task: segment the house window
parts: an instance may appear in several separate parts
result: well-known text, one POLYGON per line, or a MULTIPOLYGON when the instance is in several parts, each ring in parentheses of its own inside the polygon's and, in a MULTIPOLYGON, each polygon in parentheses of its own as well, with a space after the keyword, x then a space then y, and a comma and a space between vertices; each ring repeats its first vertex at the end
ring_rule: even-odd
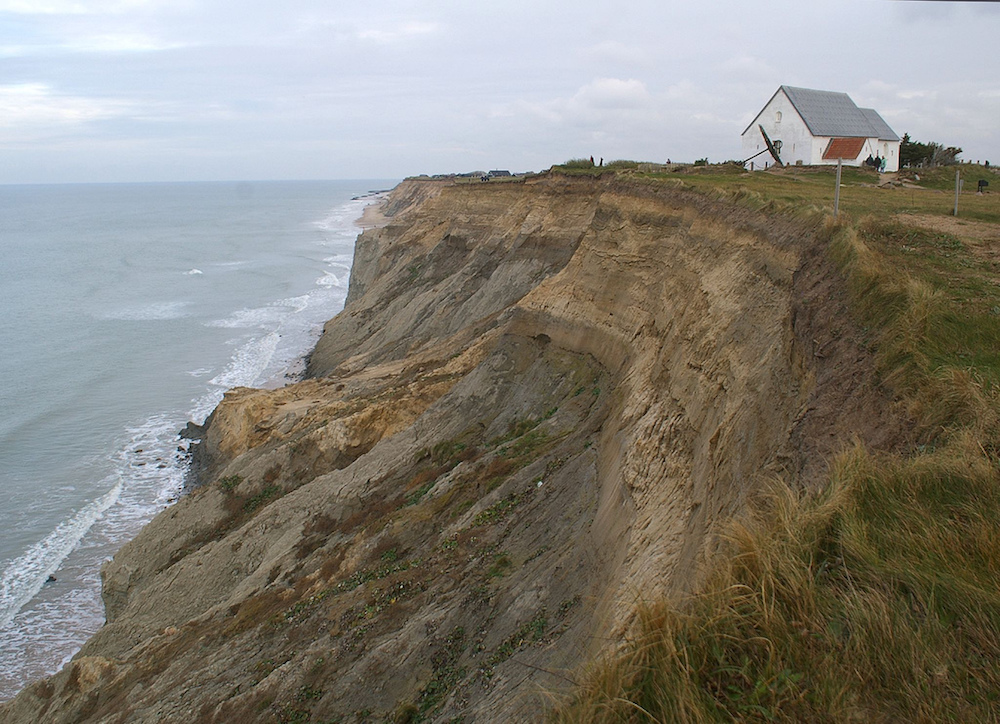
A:
POLYGON ((775 123, 780 123, 782 119, 782 115, 781 111, 777 111, 775 114, 775 123))

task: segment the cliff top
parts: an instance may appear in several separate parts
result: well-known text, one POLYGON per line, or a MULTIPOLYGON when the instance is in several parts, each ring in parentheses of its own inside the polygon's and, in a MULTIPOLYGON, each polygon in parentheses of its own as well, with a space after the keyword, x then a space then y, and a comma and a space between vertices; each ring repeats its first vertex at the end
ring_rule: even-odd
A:
POLYGON ((940 195, 849 177, 840 197, 843 211, 880 208, 879 216, 831 223, 823 213, 832 180, 820 172, 749 175, 722 168, 686 173, 635 168, 574 175, 556 170, 512 184, 407 179, 382 204, 383 220, 358 238, 347 306, 327 324, 304 381, 278 390, 233 390, 208 420, 205 483, 158 517, 102 570, 108 622, 61 673, 29 687, 0 711, 10 721, 307 721, 385 719, 399 721, 533 721, 558 692, 570 698, 556 718, 653 717, 897 718, 982 710, 994 688, 995 641, 995 459, 1000 292, 995 284, 997 207, 991 197, 966 199, 969 219, 945 232, 940 195), (597 655, 618 652, 590 678, 579 667, 597 655))

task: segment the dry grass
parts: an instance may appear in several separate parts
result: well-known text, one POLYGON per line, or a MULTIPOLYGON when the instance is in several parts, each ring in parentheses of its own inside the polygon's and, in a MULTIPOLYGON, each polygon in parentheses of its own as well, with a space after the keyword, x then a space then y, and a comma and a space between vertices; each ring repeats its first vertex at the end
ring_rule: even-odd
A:
MULTIPOLYGON (((868 332, 884 381, 902 397, 921 428, 925 445, 908 457, 873 455, 858 446, 837 459, 824 493, 805 497, 778 480, 746 518, 730 525, 709 581, 700 593, 683 602, 662 602, 639 611, 631 640, 588 669, 579 688, 551 712, 558 722, 889 721, 1000 721, 1000 400, 1000 319, 1000 294, 984 269, 953 239, 930 235, 881 217, 827 225, 824 233, 847 281, 857 323, 868 332)), ((706 189, 756 207, 770 203, 764 193, 715 187, 706 189)))
POLYGON ((830 488, 819 498, 803 498, 777 484, 757 513, 728 531, 726 554, 705 590, 680 608, 663 602, 642 611, 633 641, 594 668, 574 698, 553 714, 556 721, 714 722, 719 721, 992 721, 1000 703, 1000 539, 993 534, 1000 522, 1000 502, 993 460, 960 446, 908 461, 876 460, 857 448, 838 461, 830 488))

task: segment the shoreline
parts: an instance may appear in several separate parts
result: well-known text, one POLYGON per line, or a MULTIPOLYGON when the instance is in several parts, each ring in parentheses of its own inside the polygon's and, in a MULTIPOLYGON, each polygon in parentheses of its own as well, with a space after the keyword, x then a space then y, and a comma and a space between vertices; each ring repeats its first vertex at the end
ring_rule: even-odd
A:
POLYGON ((385 212, 386 203, 391 189, 371 193, 372 201, 365 206, 360 217, 354 222, 355 226, 365 231, 385 226, 389 222, 389 218, 385 212))
MULTIPOLYGON (((48 541, 59 532, 58 542, 80 529, 84 533, 67 554, 59 552, 55 571, 44 576, 43 588, 15 607, 11 628, 5 628, 6 660, 20 659, 6 669, 0 702, 11 699, 34 679, 22 676, 51 675, 78 653, 80 647, 106 620, 98 575, 102 560, 110 559, 157 515, 206 481, 198 477, 190 450, 202 431, 199 425, 218 403, 211 404, 206 411, 201 403, 216 389, 209 384, 192 386, 192 399, 185 397, 140 412, 113 426, 106 452, 101 447, 99 473, 82 481, 98 488, 94 500, 105 501, 104 477, 122 475, 128 482, 109 510, 94 516, 79 516, 95 501, 88 499, 45 528, 6 559, 0 573, 21 587, 38 576, 16 573, 26 569, 19 561, 37 548, 46 556, 37 566, 49 567, 48 560, 61 550, 48 541), (58 629, 58 635, 45 634, 34 622, 56 617, 60 623, 69 615, 82 624, 58 629), (95 551, 100 551, 100 559, 90 563, 95 551), (77 629, 87 631, 78 640, 77 629)), ((343 297, 346 287, 342 266, 328 266, 333 254, 340 263, 350 263, 364 210, 379 203, 381 192, 363 192, 361 183, 340 192, 346 184, 337 183, 306 194, 302 209, 316 208, 296 228, 296 239, 321 234, 321 239, 333 246, 319 248, 313 258, 318 268, 336 273, 345 289, 335 292, 343 297)), ((323 324, 340 311, 329 307, 313 321, 279 305, 280 311, 300 320, 278 331, 280 339, 272 374, 260 383, 265 389, 284 386, 304 378, 305 364, 321 333, 323 324)), ((233 368, 236 357, 221 357, 213 373, 224 374, 235 369, 245 378, 241 367, 233 368)), ((268 310, 279 296, 247 304, 249 311, 268 310)), ((304 273, 305 290, 312 291, 312 265, 304 273)), ((128 320, 128 324, 157 324, 158 318, 128 320)), ((256 335, 255 328, 248 326, 230 334, 256 335)), ((184 283, 197 284, 202 277, 184 277, 184 283)), ((241 337, 231 354, 242 348, 246 339, 241 337)), ((376 180, 369 187, 376 190, 383 186, 376 180)), ((220 311, 221 316, 238 314, 234 311, 220 311)), ((283 210, 273 215, 294 216, 283 210)), ((194 267, 193 261, 178 268, 194 267)))
MULTIPOLYGON (((188 467, 184 474, 181 495, 186 495, 204 485, 206 481, 200 478, 209 465, 208 455, 203 446, 217 403, 200 424, 190 420, 177 432, 178 440, 187 442, 186 456, 188 461, 188 467)), ((288 366, 260 384, 257 389, 275 390, 296 384, 305 380, 310 357, 323 334, 321 324, 321 329, 309 349, 291 362, 288 366)), ((358 237, 366 231, 384 226, 390 221, 384 210, 391 189, 370 192, 355 198, 368 200, 360 216, 353 220, 353 225, 360 230, 358 237)), ((324 320, 323 325, 331 320, 324 320)), ((357 236, 354 243, 356 248, 357 236)))

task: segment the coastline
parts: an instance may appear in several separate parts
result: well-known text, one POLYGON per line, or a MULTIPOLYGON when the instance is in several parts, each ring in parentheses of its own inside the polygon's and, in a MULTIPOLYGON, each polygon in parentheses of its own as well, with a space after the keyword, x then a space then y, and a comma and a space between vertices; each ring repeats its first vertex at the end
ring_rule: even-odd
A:
POLYGON ((386 225, 389 220, 386 210, 388 198, 391 189, 374 192, 371 194, 373 198, 372 202, 364 207, 361 217, 354 222, 356 226, 364 231, 371 229, 379 228, 386 225))
MULTIPOLYGON (((11 625, 4 632, 5 677, 0 678, 0 701, 7 701, 40 675, 48 675, 67 663, 106 618, 98 572, 102 564, 144 528, 159 511, 176 503, 196 486, 191 470, 195 465, 188 445, 201 432, 198 425, 218 404, 217 400, 206 409, 201 403, 215 393, 210 376, 235 378, 231 385, 237 387, 255 370, 246 364, 260 324, 275 324, 277 312, 292 320, 291 328, 276 326, 269 335, 280 340, 268 378, 256 384, 266 387, 281 387, 302 379, 306 361, 325 322, 339 311, 328 307, 324 315, 313 320, 299 314, 304 308, 303 297, 288 298, 280 291, 272 298, 235 297, 236 303, 206 316, 197 329, 221 328, 233 341, 231 349, 207 366, 195 361, 175 372, 182 380, 199 379, 189 403, 186 394, 150 411, 141 410, 118 431, 118 423, 112 423, 115 436, 86 463, 93 468, 104 465, 93 478, 99 497, 49 526, 27 541, 25 552, 15 550, 2 569, 3 583, 33 590, 29 600, 13 599, 18 590, 3 590, 12 603, 11 625), (301 336, 310 323, 314 328, 307 338, 301 336), (64 541, 72 541, 73 549, 66 554, 64 541), (172 476, 169 486, 161 482, 167 474, 172 476), (33 567, 24 573, 22 559, 33 567)), ((267 210, 280 205, 293 238, 311 249, 307 258, 316 264, 300 265, 306 294, 346 293, 345 267, 350 262, 363 210, 379 200, 370 193, 360 193, 359 182, 333 182, 333 194, 346 183, 354 184, 353 195, 339 196, 332 207, 323 199, 291 199, 305 208, 314 202, 319 214, 293 218, 299 207, 288 203, 287 189, 280 184, 271 184, 277 198, 267 210)), ((177 270, 168 267, 163 279, 176 272, 192 288, 211 276, 213 270, 199 253, 176 263, 177 270), (197 267, 206 271, 193 276, 183 271, 197 267)), ((113 315, 96 316, 100 324, 151 328, 172 323, 174 317, 113 315)), ((233 275, 247 261, 216 260, 218 272, 233 275)), ((171 286, 179 295, 190 287, 171 286)), ((102 238, 111 232, 100 229, 93 232, 102 238)), ((74 489, 68 483, 56 492, 74 489)), ((204 203, 206 209, 214 202, 214 196, 204 203)), ((79 489, 91 479, 80 478, 79 489)), ((370 188, 382 188, 376 180, 370 188)))
MULTIPOLYGON (((188 467, 185 473, 181 494, 186 495, 204 485, 207 481, 203 479, 205 472, 211 468, 211 456, 205 446, 205 441, 217 403, 200 424, 192 420, 188 421, 178 432, 178 439, 187 442, 188 467)), ((322 327, 309 349, 276 374, 259 385, 256 389, 267 390, 277 390, 304 381, 307 377, 308 364, 322 335, 322 327)), ((385 189, 358 196, 356 200, 369 199, 361 213, 352 223, 357 228, 361 230, 358 237, 366 231, 386 225, 390 219, 386 212, 386 207, 391 189, 385 189)), ((343 312, 343 307, 334 316, 343 312)))

